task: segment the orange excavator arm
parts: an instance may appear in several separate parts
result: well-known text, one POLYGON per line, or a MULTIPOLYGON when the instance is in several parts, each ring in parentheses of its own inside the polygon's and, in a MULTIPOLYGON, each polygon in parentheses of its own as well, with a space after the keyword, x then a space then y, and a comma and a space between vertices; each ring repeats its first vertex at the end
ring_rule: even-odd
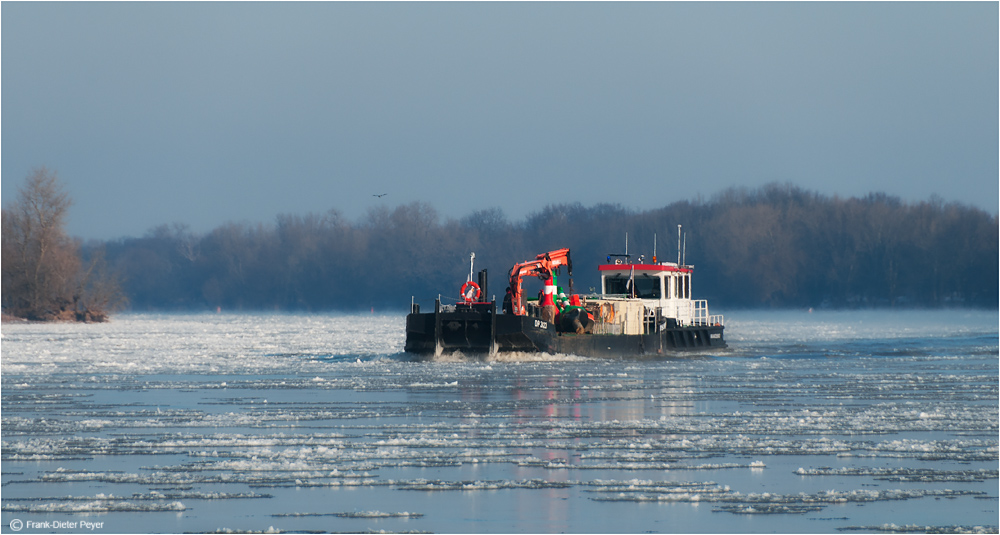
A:
POLYGON ((510 286, 512 295, 511 299, 514 315, 525 315, 526 311, 523 302, 522 279, 528 275, 535 275, 541 278, 548 278, 555 269, 566 264, 568 268, 568 274, 572 277, 572 265, 569 248, 565 248, 537 255, 535 260, 516 264, 509 271, 510 286))

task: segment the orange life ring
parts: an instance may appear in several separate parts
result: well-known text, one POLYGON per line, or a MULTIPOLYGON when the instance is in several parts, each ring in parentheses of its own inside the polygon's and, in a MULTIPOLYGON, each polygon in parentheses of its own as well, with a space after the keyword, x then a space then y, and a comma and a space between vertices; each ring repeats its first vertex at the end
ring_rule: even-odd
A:
POLYGON ((470 303, 478 300, 481 296, 481 290, 477 283, 472 281, 468 281, 462 285, 460 292, 464 301, 470 303), (475 290, 474 297, 472 290, 475 290))

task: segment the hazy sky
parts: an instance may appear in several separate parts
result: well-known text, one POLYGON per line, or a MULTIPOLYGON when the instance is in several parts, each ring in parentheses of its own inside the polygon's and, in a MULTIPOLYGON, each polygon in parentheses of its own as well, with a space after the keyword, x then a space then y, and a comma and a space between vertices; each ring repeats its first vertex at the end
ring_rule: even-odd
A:
POLYGON ((67 230, 74 236, 103 239, 142 235, 156 225, 177 222, 203 233, 229 221, 271 223, 278 214, 322 213, 334 208, 355 222, 371 207, 427 201, 444 217, 460 218, 478 208, 499 207, 514 221, 553 203, 619 203, 627 208, 650 209, 681 200, 706 199, 730 186, 790 182, 821 193, 849 197, 880 190, 914 202, 937 196, 998 211, 998 2, 922 3, 314 3, 108 3, 2 2, 2 198, 6 206, 33 167, 55 169, 74 200, 67 230))

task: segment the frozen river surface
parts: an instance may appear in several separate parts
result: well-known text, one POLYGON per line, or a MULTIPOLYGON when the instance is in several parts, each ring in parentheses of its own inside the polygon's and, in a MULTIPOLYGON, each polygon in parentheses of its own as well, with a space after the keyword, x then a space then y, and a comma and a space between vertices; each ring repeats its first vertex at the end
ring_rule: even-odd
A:
POLYGON ((2 325, 2 533, 362 532, 515 533, 681 533, 937 531, 998 531, 998 317, 996 312, 743 312, 727 317, 729 349, 690 359, 592 360, 566 355, 516 355, 490 360, 459 356, 416 362, 403 353, 403 315, 120 315, 109 324, 6 324, 2 325))

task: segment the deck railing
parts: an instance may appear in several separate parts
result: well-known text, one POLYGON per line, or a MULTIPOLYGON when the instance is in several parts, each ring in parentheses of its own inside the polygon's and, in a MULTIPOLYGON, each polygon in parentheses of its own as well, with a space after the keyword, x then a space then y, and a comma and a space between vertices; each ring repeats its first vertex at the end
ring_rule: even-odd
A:
POLYGON ((708 305, 707 300, 692 300, 692 324, 698 326, 724 325, 724 320, 723 315, 708 315, 708 305))
MULTIPOLYGON (((709 314, 707 300, 671 300, 666 307, 661 309, 662 318, 675 318, 678 326, 695 326, 700 327, 724 325, 724 316, 720 314, 714 315, 709 314)), ((624 334, 623 325, 618 321, 613 324, 605 323, 595 312, 594 316, 596 321, 593 332, 595 334, 624 334)), ((644 307, 642 317, 645 332, 649 332, 651 327, 655 322, 657 308, 644 307)), ((613 298, 610 299, 604 298, 608 301, 617 301, 613 298)), ((664 325, 667 320, 663 319, 664 325)))
POLYGON ((623 324, 613 324, 600 322, 596 322, 593 329, 593 334, 604 334, 621 335, 623 332, 623 324))

